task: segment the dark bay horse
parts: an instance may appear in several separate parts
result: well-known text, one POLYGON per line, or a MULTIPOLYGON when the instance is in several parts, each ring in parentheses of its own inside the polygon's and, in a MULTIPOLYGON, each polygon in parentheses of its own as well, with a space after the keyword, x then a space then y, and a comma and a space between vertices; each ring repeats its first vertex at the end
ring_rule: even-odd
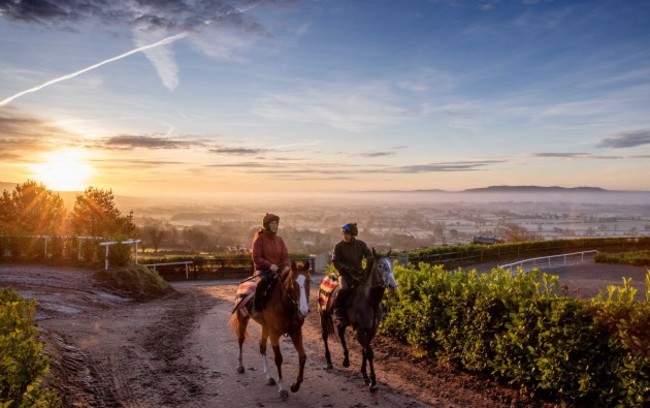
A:
MULTIPOLYGON (((297 392, 303 380, 304 367, 306 359, 302 337, 302 326, 309 311, 310 277, 310 265, 308 261, 292 262, 292 268, 282 272, 279 278, 270 291, 266 302, 266 306, 254 320, 261 325, 262 331, 259 345, 267 385, 276 385, 275 381, 271 375, 266 355, 267 339, 270 338, 278 374, 279 395, 283 399, 288 398, 288 393, 282 381, 282 367, 283 358, 280 350, 279 339, 281 335, 288 333, 299 356, 299 372, 296 382, 290 386, 291 392, 297 392)), ((250 308, 254 302, 250 301, 245 306, 249 313, 235 310, 230 320, 231 327, 238 337, 239 349, 238 360, 239 364, 237 371, 242 374, 245 370, 242 361, 242 347, 246 334, 246 330, 250 317, 250 308)))
MULTIPOLYGON (((356 338, 362 348, 362 362, 361 371, 364 381, 369 387, 371 391, 375 391, 377 387, 373 360, 374 354, 370 343, 375 335, 382 316, 382 307, 381 303, 386 287, 392 292, 396 291, 397 285, 393 272, 393 265, 390 257, 390 250, 386 256, 379 254, 372 248, 374 260, 366 266, 365 277, 357 280, 351 294, 352 304, 347 310, 347 321, 332 318, 332 299, 324 310, 320 310, 322 336, 325 347, 325 356, 327 363, 327 368, 331 369, 332 365, 328 343, 328 336, 333 335, 337 332, 344 351, 343 367, 349 367, 349 354, 345 338, 346 326, 351 325, 356 338), (370 378, 367 373, 366 362, 370 368, 370 378)), ((323 288, 324 278, 321 288, 323 288)))

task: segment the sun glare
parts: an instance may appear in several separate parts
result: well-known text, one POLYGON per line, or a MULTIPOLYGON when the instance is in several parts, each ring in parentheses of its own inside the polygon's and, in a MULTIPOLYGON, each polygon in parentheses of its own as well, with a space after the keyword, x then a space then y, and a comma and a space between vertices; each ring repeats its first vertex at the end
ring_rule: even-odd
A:
POLYGON ((84 161, 82 153, 80 151, 72 149, 66 149, 48 153, 44 158, 43 162, 33 166, 34 175, 36 180, 43 183, 49 189, 55 191, 80 191, 86 188, 88 179, 92 172, 92 167, 84 161))

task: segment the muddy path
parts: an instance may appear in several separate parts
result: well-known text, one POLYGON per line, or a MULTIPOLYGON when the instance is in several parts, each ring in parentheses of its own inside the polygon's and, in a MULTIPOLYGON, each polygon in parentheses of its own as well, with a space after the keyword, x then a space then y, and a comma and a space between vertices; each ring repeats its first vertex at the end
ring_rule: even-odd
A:
MULTIPOLYGON (((342 354, 339 343, 331 342, 334 369, 326 371, 315 296, 311 300, 311 311, 304 325, 304 341, 307 354, 304 383, 298 393, 291 393, 286 401, 281 400, 276 386, 266 386, 258 350, 259 326, 253 322, 249 325, 249 337, 244 346, 245 374, 236 373, 237 342, 228 325, 237 282, 185 283, 175 284, 178 293, 141 304, 107 292, 92 277, 92 272, 78 269, 1 265, 0 270, 0 287, 10 286, 26 296, 38 300, 37 323, 46 352, 51 356, 51 369, 45 381, 62 395, 65 407, 259 407, 273 406, 294 407, 471 407, 540 406, 539 402, 522 400, 516 391, 498 385, 487 379, 456 372, 415 359, 406 348, 381 337, 375 339, 375 359, 379 390, 372 395, 362 381, 359 373, 361 353, 350 336, 351 368, 341 368, 342 354)), ((284 357, 283 371, 285 383, 292 383, 297 375, 298 357, 289 339, 283 338, 280 346, 284 357)), ((273 375, 277 376, 271 356, 270 363, 273 375)))

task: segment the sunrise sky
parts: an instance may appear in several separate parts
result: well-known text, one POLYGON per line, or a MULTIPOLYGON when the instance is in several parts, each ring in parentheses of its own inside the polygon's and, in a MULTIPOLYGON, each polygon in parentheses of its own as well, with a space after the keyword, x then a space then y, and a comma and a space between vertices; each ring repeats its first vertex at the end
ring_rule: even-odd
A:
POLYGON ((650 190, 650 1, 440 0, 369 1, 212 0, 143 1, 59 0, 0 1, 0 182, 20 182, 33 178, 56 190, 82 190, 87 184, 131 195, 176 195, 228 191, 317 191, 442 189, 455 190, 493 185, 593 186, 621 190, 650 190))

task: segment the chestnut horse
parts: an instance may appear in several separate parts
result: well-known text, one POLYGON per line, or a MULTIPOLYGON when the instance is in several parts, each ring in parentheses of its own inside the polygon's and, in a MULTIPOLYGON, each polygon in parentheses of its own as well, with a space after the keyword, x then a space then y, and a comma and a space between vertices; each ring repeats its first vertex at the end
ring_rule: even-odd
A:
MULTIPOLYGON (((259 345, 267 385, 276 385, 275 381, 271 375, 266 353, 267 343, 267 338, 270 338, 278 374, 279 395, 283 399, 288 398, 288 393, 282 381, 282 367, 283 358, 280 350, 279 339, 281 335, 288 333, 299 356, 299 371, 296 382, 290 386, 291 392, 297 392, 303 380, 304 367, 306 359, 302 337, 302 326, 309 311, 310 275, 310 262, 292 262, 292 268, 282 272, 278 280, 270 290, 266 303, 266 307, 252 319, 261 325, 262 331, 259 345)), ((246 330, 251 314, 235 310, 230 320, 231 327, 238 337, 239 349, 237 371, 242 374, 245 370, 242 361, 242 347, 246 334, 246 330)), ((253 302, 249 301, 245 307, 249 312, 253 302)))
MULTIPOLYGON (((382 301, 385 290, 388 286, 392 294, 396 289, 397 285, 393 272, 393 265, 390 257, 390 250, 387 255, 378 254, 373 247, 372 251, 374 259, 367 265, 364 277, 355 281, 351 296, 352 302, 346 313, 347 320, 333 319, 332 312, 333 298, 329 301, 325 309, 320 311, 322 337, 325 345, 325 356, 328 370, 332 368, 332 364, 328 344, 328 336, 333 335, 337 332, 344 351, 343 367, 349 367, 349 354, 345 338, 346 326, 351 325, 356 338, 362 348, 362 360, 361 371, 364 381, 371 391, 375 391, 377 387, 374 365, 374 354, 370 343, 375 335, 382 316, 382 301), (370 378, 367 373, 366 362, 370 368, 370 378)), ((327 276, 320 285, 322 289, 327 276)))

